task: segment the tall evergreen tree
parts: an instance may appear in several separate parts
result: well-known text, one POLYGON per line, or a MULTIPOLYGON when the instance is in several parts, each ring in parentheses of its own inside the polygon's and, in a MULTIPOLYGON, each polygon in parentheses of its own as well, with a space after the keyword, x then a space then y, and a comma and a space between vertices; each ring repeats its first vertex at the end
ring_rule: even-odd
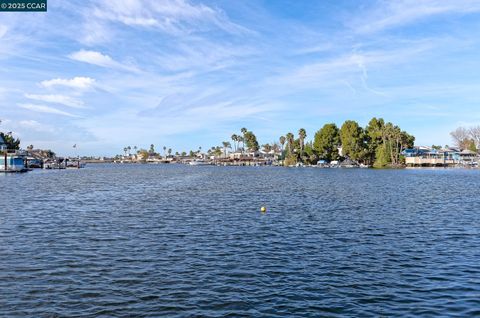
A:
POLYGON ((333 122, 329 124, 325 124, 320 130, 316 132, 313 144, 313 148, 317 153, 320 159, 323 159, 329 161, 333 160, 337 160, 339 156, 338 153, 338 147, 340 146, 340 142, 339 129, 333 122))

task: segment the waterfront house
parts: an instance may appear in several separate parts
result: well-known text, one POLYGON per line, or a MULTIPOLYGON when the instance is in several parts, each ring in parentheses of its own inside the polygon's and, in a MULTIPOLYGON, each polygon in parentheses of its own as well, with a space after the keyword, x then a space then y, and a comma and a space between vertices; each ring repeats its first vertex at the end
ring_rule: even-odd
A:
POLYGON ((1 135, 0 138, 0 151, 8 150, 7 149, 7 145, 1 135))
POLYGON ((18 153, 9 153, 5 150, 3 150, 3 154, 1 155, 0 156, 0 172, 22 172, 27 171, 26 167, 25 166, 25 160, 26 156, 18 153))
POLYGON ((405 158, 405 163, 409 166, 444 166, 442 167, 460 165, 475 165, 478 161, 479 158, 477 153, 469 150, 462 150, 452 147, 440 149, 435 149, 423 146, 417 146, 412 148, 403 150, 402 154, 405 158))

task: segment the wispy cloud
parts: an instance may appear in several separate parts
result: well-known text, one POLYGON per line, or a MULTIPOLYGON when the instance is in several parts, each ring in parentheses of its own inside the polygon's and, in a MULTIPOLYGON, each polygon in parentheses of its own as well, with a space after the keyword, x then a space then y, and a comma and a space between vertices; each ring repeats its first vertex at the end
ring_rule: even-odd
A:
POLYGON ((39 84, 44 87, 49 88, 57 86, 62 86, 71 88, 82 89, 87 89, 93 86, 95 82, 96 81, 92 78, 88 77, 76 77, 69 79, 61 78, 57 78, 43 81, 39 84))
POLYGON ((22 120, 18 122, 18 126, 31 130, 39 132, 44 132, 53 133, 55 130, 52 126, 46 125, 34 120, 22 120))
POLYGON ((430 17, 452 13, 462 14, 476 12, 480 11, 480 2, 476 0, 399 0, 395 1, 379 2, 379 6, 370 12, 357 19, 353 26, 357 33, 371 33, 378 32, 392 28, 409 24, 419 20, 425 19, 430 17))
POLYGON ((138 72, 138 69, 134 66, 127 63, 121 63, 116 61, 109 56, 96 51, 84 50, 80 50, 69 55, 68 57, 73 60, 108 68, 138 72))
POLYGON ((70 117, 79 117, 75 115, 58 109, 53 107, 43 105, 31 104, 27 103, 29 104, 18 104, 19 107, 32 111, 41 113, 45 113, 59 115, 70 117))
POLYGON ((396 65, 409 62, 432 48, 432 44, 426 45, 422 43, 411 47, 392 50, 375 50, 363 51, 355 50, 350 53, 328 59, 325 58, 315 62, 310 61, 309 63, 284 70, 280 75, 269 78, 266 82, 270 85, 287 85, 290 89, 299 88, 323 87, 343 85, 343 87, 347 81, 349 89, 353 89, 354 83, 358 83, 364 89, 376 95, 385 95, 385 93, 371 87, 368 83, 368 67, 383 68, 390 68, 396 65))
POLYGON ((63 105, 74 108, 85 108, 85 107, 82 101, 72 97, 64 95, 57 95, 53 94, 49 95, 27 94, 25 94, 25 97, 29 99, 45 102, 50 103, 62 104, 63 105))
POLYGON ((186 34, 198 31, 204 31, 214 28, 220 29, 229 33, 241 33, 250 32, 246 28, 231 22, 223 11, 217 8, 210 7, 204 4, 194 4, 189 1, 183 0, 164 1, 144 0, 130 1, 132 0, 121 0, 113 2, 106 0, 96 2, 92 11, 93 16, 101 20, 119 23, 134 27, 143 27, 155 29, 174 35, 182 34, 186 34))
POLYGON ((248 46, 235 46, 230 44, 218 43, 198 39, 184 43, 180 43, 176 45, 175 51, 167 54, 163 53, 159 53, 152 61, 164 69, 171 71, 198 70, 214 71, 231 66, 235 66, 245 59, 259 53, 258 50, 248 46))

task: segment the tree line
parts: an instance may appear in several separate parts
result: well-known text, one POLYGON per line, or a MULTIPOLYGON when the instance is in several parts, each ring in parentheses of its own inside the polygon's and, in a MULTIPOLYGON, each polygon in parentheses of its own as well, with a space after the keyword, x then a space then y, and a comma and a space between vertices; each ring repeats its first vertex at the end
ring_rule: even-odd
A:
MULTIPOLYGON (((307 142, 307 133, 304 128, 300 128, 296 135, 291 132, 279 137, 278 141, 260 145, 255 134, 246 128, 242 128, 239 134, 235 133, 231 135, 231 141, 223 141, 220 146, 214 146, 206 151, 208 155, 213 155, 217 157, 226 157, 229 149, 237 153, 256 152, 262 150, 267 153, 271 152, 280 153, 285 165, 293 165, 300 162, 306 164, 316 164, 320 159, 329 162, 335 160, 350 159, 356 162, 377 167, 393 166, 403 164, 404 158, 400 155, 404 149, 413 147, 415 138, 392 123, 386 122, 381 118, 372 118, 365 128, 361 127, 356 121, 348 120, 343 123, 340 128, 334 123, 327 123, 314 134, 313 140, 307 142)), ((153 144, 148 151, 139 150, 145 157, 156 154, 153 144)), ((191 151, 187 154, 192 157, 202 152, 200 146, 197 151, 191 151)), ((186 156, 187 152, 177 153, 176 155, 186 156)), ((125 147, 124 151, 129 154, 129 148, 125 147)), ((168 149, 168 154, 171 155, 171 149, 168 149)), ((165 153, 166 147, 162 147, 165 153)))
POLYGON ((339 129, 335 123, 327 123, 315 133, 313 141, 305 142, 307 135, 305 129, 301 128, 298 132, 297 138, 290 132, 279 138, 280 145, 285 146, 284 156, 285 165, 291 165, 300 162, 305 163, 314 164, 320 160, 330 161, 348 158, 356 162, 377 167, 393 166, 403 164, 404 158, 400 155, 404 149, 413 147, 415 138, 392 123, 386 122, 381 118, 372 118, 365 128, 361 127, 356 121, 350 120, 345 121, 339 129))

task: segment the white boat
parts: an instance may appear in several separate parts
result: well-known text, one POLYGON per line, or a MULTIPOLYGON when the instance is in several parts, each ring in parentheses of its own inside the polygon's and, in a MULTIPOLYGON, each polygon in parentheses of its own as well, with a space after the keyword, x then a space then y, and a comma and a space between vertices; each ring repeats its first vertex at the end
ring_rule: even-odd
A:
POLYGON ((66 164, 66 168, 70 168, 68 169, 75 168, 73 169, 85 168, 86 164, 85 162, 74 159, 75 160, 68 160, 66 164))
POLYGON ((198 160, 191 161, 190 160, 189 165, 197 166, 204 165, 210 165, 210 163, 200 159, 196 159, 198 160))

